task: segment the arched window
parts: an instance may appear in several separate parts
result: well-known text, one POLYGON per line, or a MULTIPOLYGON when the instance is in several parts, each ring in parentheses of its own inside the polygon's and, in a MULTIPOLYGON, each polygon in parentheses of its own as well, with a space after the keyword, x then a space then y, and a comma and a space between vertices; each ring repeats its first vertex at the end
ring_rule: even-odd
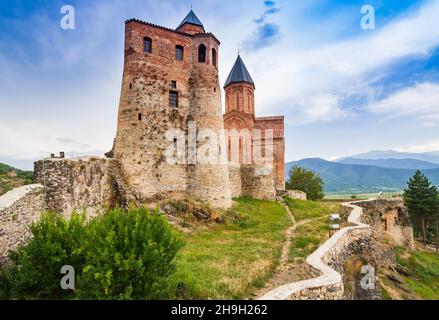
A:
POLYGON ((145 37, 144 40, 144 52, 147 53, 151 53, 152 51, 152 42, 151 38, 145 37))
POLYGON ((239 96, 240 95, 236 94, 236 110, 240 111, 239 110, 239 96))
POLYGON ((217 66, 217 53, 214 47, 212 50, 212 64, 215 66, 217 66))
POLYGON ((178 45, 176 47, 176 60, 183 61, 184 55, 184 48, 182 46, 178 45))
POLYGON ((198 49, 198 62, 201 63, 205 63, 206 61, 206 46, 203 44, 201 44, 198 49))

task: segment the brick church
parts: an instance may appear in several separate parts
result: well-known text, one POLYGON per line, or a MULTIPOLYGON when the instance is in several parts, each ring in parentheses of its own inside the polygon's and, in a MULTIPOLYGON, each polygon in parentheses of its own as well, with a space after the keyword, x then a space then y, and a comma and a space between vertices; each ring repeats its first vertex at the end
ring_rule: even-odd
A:
MULTIPOLYGON (((273 171, 275 179, 276 188, 282 191, 285 187, 285 180, 284 176, 285 168, 284 151, 285 147, 284 134, 284 116, 256 117, 255 112, 255 100, 254 96, 255 84, 239 54, 235 63, 228 77, 224 86, 225 92, 225 104, 224 125, 225 129, 236 129, 238 130, 247 129, 251 132, 258 128, 262 132, 268 129, 273 130, 273 144, 271 148, 273 151, 273 171)), ((252 137, 251 146, 261 146, 263 150, 265 143, 263 132, 260 137, 252 137)), ((239 143, 239 158, 240 162, 244 161, 242 154, 243 143, 239 143)), ((230 153, 228 158, 231 159, 230 153)))

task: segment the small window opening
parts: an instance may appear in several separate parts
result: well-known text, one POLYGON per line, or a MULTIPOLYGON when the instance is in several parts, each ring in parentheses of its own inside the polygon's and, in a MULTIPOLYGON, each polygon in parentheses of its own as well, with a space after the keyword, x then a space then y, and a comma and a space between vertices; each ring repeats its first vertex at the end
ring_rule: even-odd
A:
POLYGON ((152 42, 151 38, 145 37, 144 40, 144 52, 147 53, 151 53, 152 51, 152 42))
POLYGON ((198 52, 198 62, 201 63, 205 63, 206 61, 206 46, 203 44, 202 43, 199 47, 198 52))
POLYGON ((176 47, 176 60, 183 61, 184 55, 184 48, 182 46, 178 45, 176 47))
POLYGON ((217 53, 215 49, 213 47, 212 52, 212 64, 215 66, 217 66, 217 53))
POLYGON ((175 89, 177 88, 177 81, 171 81, 171 87, 175 89))
POLYGON ((170 91, 169 94, 169 106, 172 108, 177 108, 178 106, 178 92, 172 91, 170 91))
POLYGON ((141 121, 142 121, 142 115, 140 112, 138 115, 138 120, 141 121))

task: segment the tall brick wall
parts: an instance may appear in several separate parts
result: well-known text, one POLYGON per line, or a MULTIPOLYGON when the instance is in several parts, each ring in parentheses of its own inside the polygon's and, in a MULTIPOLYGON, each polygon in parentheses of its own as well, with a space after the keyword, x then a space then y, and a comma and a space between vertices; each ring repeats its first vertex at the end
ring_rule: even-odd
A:
MULTIPOLYGON (((239 131, 245 129, 249 130, 252 135, 255 130, 260 130, 261 135, 258 139, 254 134, 249 142, 250 146, 250 159, 243 156, 243 149, 246 148, 245 142, 239 144, 239 154, 236 160, 243 164, 257 163, 252 150, 259 147, 262 153, 266 146, 268 150, 272 150, 272 159, 273 173, 277 190, 285 190, 285 152, 284 129, 284 116, 262 117, 256 117, 255 112, 254 85, 246 82, 229 83, 225 88, 226 106, 226 112, 224 115, 224 125, 226 129, 231 130, 235 129, 239 131), (270 144, 265 138, 265 134, 266 130, 273 130, 273 135, 270 144)), ((233 149, 233 143, 232 138, 228 138, 228 160, 235 161, 232 155, 233 149)), ((245 137, 238 138, 244 140, 245 137)))
MULTIPOLYGON (((231 205, 231 199, 227 164, 208 164, 182 165, 168 164, 165 160, 165 150, 174 142, 166 140, 166 133, 171 129, 181 129, 187 138, 189 121, 195 121, 199 129, 210 128, 219 134, 223 127, 221 108, 221 98, 217 67, 212 64, 212 49, 218 50, 219 43, 213 35, 207 33, 191 35, 142 22, 131 20, 126 22, 125 43, 125 59, 118 119, 118 125, 114 149, 114 157, 120 161, 123 174, 127 181, 143 200, 165 195, 186 194, 210 202, 213 206, 227 207, 231 205), (178 91, 178 108, 172 108, 169 104, 169 91, 178 91), (206 45, 206 63, 198 63, 198 49, 200 44, 206 45), (152 53, 144 53, 143 47, 144 36, 152 39, 152 53), (175 49, 177 45, 184 47, 184 56, 183 61, 176 60, 175 49), (171 87, 172 80, 176 82, 176 88, 171 87)), ((199 141, 198 146, 204 143, 199 141)))

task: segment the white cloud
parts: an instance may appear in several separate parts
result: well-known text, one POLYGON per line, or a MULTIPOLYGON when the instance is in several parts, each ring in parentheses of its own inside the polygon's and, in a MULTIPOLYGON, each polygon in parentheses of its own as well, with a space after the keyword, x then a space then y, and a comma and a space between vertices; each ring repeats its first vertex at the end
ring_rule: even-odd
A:
POLYGON ((296 109, 291 113, 287 120, 288 123, 299 124, 304 124, 312 122, 324 122, 333 121, 347 116, 349 112, 342 110, 339 106, 339 98, 337 95, 326 93, 328 94, 322 94, 316 95, 301 99, 297 105, 296 109))
POLYGON ((415 146, 406 148, 398 149, 397 150, 397 151, 404 152, 423 153, 426 152, 437 152, 439 149, 439 140, 435 141, 432 141, 428 143, 415 146))
MULTIPOLYGON (((379 78, 384 75, 385 67, 399 59, 414 56, 425 56, 439 44, 439 1, 435 0, 429 2, 419 9, 389 23, 380 30, 370 31, 359 31, 358 36, 350 39, 341 41, 322 47, 307 49, 298 49, 294 47, 294 42, 291 38, 285 37, 283 42, 260 52, 253 53, 245 58, 256 84, 258 90, 257 97, 258 109, 265 114, 278 110, 280 104, 284 108, 289 108, 296 112, 297 107, 307 109, 311 106, 297 104, 297 101, 312 100, 313 96, 317 97, 328 94, 334 94, 340 96, 348 96, 355 93, 360 94, 372 90, 368 87, 371 77, 379 78)), ((304 110, 304 114, 309 113, 309 121, 319 121, 326 118, 315 117, 313 113, 304 110)), ((332 109, 335 114, 339 114, 342 110, 338 104, 332 104, 332 109)))
POLYGON ((419 83, 412 87, 405 88, 380 101, 373 102, 367 107, 371 111, 380 114, 387 114, 392 117, 409 116, 417 118, 426 126, 432 126, 439 122, 439 84, 427 82, 425 83, 419 83))

